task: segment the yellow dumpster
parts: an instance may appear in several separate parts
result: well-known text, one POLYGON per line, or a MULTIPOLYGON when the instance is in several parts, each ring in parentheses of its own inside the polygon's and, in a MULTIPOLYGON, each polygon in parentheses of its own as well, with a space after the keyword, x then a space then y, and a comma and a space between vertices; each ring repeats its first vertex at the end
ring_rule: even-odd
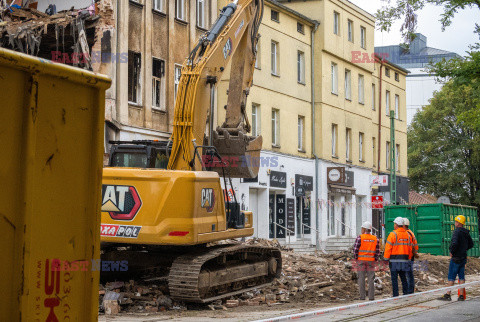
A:
POLYGON ((1 254, 0 277, 0 321, 92 321, 97 319, 98 306, 99 254, 100 202, 103 146, 105 91, 110 85, 108 77, 0 48, 0 188, 0 246, 1 254))

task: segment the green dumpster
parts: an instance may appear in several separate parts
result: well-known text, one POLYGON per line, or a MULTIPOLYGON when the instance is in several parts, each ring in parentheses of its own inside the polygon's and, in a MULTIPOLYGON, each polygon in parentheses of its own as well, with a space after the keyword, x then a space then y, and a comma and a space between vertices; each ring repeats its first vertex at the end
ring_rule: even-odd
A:
POLYGON ((468 256, 480 257, 479 233, 478 224, 477 208, 475 207, 461 205, 443 204, 437 204, 405 205, 386 206, 384 210, 385 214, 386 234, 388 235, 393 229, 393 220, 397 217, 409 218, 410 222, 409 228, 413 231, 418 241, 420 253, 429 253, 435 255, 449 255, 449 247, 453 230, 455 229, 454 222, 455 217, 463 214, 466 218, 466 223, 465 228, 470 230, 470 234, 474 242, 474 247, 467 252, 468 256))

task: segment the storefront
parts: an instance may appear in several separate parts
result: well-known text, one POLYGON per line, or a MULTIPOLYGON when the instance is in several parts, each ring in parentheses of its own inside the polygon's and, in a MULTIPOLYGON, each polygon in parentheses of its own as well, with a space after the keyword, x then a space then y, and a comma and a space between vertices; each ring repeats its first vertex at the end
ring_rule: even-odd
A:
POLYGON ((262 150, 259 174, 255 179, 234 179, 235 192, 240 196, 242 210, 253 211, 254 237, 276 239, 284 240, 289 237, 291 243, 303 237, 311 239, 314 244, 315 234, 311 234, 315 226, 314 193, 314 160, 286 155, 262 150))

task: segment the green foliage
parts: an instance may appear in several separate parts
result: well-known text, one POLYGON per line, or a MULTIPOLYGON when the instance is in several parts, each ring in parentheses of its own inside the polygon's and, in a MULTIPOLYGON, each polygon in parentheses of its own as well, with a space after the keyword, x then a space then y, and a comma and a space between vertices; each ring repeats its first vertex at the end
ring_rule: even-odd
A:
MULTIPOLYGON (((469 8, 480 8, 480 0, 385 0, 386 4, 375 15, 380 31, 390 31, 394 21, 404 19, 401 28, 402 35, 407 43, 413 40, 415 31, 417 26, 417 12, 422 9, 428 4, 431 4, 444 7, 444 11, 440 18, 440 20, 442 27, 442 32, 446 27, 450 26, 455 15, 459 10, 463 10, 469 8)), ((475 27, 475 32, 480 34, 480 27, 477 23, 475 27)))
POLYGON ((463 204, 480 205, 480 132, 466 121, 472 113, 478 114, 479 96, 476 89, 468 84, 459 84, 453 81, 448 81, 440 91, 436 92, 428 105, 418 112, 408 130, 408 157, 410 184, 412 189, 437 196, 446 195, 454 202, 463 204))

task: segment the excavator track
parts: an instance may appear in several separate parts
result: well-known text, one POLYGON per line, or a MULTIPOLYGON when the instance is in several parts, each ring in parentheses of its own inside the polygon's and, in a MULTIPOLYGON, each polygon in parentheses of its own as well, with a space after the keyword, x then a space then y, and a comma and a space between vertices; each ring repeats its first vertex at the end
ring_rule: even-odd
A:
POLYGON ((282 264, 281 253, 278 248, 242 245, 224 245, 207 248, 200 252, 187 253, 176 258, 172 264, 168 278, 168 283, 170 295, 175 300, 190 302, 205 303, 238 294, 252 289, 266 286, 273 282, 275 278, 280 276, 282 264))

